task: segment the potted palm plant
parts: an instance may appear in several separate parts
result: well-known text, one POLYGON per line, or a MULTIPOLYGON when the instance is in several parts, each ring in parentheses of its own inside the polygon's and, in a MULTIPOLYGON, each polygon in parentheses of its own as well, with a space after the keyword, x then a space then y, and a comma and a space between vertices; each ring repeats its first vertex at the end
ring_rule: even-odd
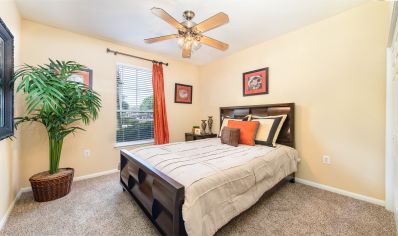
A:
POLYGON ((68 135, 84 129, 80 127, 82 124, 87 125, 90 121, 97 118, 101 104, 100 95, 83 84, 68 80, 72 73, 82 70, 85 67, 78 63, 70 61, 56 61, 50 60, 49 64, 37 66, 24 65, 15 73, 13 82, 21 79, 16 91, 25 94, 26 110, 26 115, 22 117, 15 117, 15 127, 25 122, 37 122, 43 125, 46 129, 48 135, 49 145, 49 170, 34 175, 29 179, 31 184, 35 200, 40 202, 53 200, 67 195, 70 191, 74 174, 74 169, 70 168, 59 168, 59 166, 64 138, 68 135))

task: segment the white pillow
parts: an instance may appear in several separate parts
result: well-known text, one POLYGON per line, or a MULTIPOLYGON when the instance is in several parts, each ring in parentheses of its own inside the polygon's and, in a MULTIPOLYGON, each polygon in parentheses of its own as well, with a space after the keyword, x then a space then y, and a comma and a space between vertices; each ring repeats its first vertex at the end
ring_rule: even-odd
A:
POLYGON ((276 145, 276 141, 278 137, 283 124, 287 117, 287 115, 280 115, 276 116, 270 116, 264 117, 256 116, 252 116, 252 121, 257 121, 260 123, 259 128, 257 132, 255 140, 256 144, 260 144, 273 147, 276 145))
POLYGON ((221 137, 221 133, 223 128, 226 126, 228 126, 228 121, 230 120, 245 121, 250 121, 251 117, 251 115, 248 115, 244 117, 239 119, 235 118, 229 118, 225 117, 222 122, 222 124, 220 128, 219 135, 217 136, 221 137))

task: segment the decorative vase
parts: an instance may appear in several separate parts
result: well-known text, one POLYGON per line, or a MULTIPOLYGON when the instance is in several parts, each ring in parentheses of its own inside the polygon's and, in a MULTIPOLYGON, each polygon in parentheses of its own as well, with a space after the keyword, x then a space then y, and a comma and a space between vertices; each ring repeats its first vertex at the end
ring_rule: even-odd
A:
POLYGON ((50 174, 49 171, 42 172, 37 174, 33 175, 29 180, 31 184, 34 200, 38 202, 43 202, 50 201, 66 196, 70 192, 74 175, 74 169, 70 168, 60 168, 58 172, 54 174, 50 174))
POLYGON ((208 125, 209 133, 212 134, 212 130, 213 120, 212 116, 208 116, 208 125))
POLYGON ((206 134, 206 129, 207 123, 206 125, 206 120, 201 120, 202 122, 201 126, 202 130, 202 134, 206 134))

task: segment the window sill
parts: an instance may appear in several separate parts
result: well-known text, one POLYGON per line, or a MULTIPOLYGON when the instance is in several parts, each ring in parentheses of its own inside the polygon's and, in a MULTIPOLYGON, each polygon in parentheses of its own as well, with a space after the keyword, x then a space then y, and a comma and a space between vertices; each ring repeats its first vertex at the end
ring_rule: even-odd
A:
POLYGON ((127 142, 118 143, 114 144, 114 148, 118 148, 119 149, 130 146, 138 146, 150 144, 154 144, 154 140, 153 139, 149 139, 147 140, 141 140, 137 141, 127 142))

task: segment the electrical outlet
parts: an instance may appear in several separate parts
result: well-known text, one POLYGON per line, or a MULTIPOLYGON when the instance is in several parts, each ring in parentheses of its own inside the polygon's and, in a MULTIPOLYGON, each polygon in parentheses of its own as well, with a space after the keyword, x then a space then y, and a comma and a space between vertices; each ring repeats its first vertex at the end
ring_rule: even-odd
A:
POLYGON ((330 156, 324 155, 322 158, 322 160, 323 164, 330 165, 331 164, 331 160, 330 156))
POLYGON ((84 155, 85 157, 89 157, 91 154, 91 150, 89 149, 84 149, 84 155))

